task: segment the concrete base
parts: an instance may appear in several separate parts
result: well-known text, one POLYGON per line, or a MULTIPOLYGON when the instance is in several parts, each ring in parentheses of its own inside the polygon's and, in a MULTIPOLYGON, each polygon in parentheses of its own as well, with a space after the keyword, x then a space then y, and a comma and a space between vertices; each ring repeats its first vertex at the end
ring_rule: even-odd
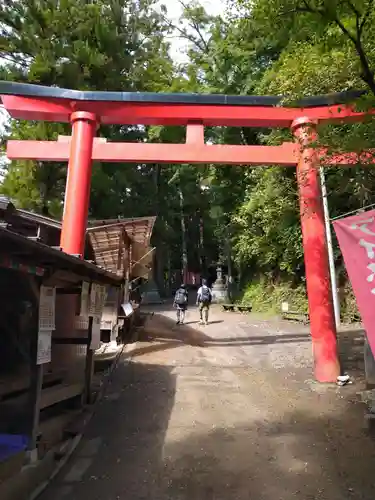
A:
POLYGON ((229 301, 228 288, 223 285, 218 285, 214 284, 212 288, 212 302, 215 303, 225 303, 229 301))

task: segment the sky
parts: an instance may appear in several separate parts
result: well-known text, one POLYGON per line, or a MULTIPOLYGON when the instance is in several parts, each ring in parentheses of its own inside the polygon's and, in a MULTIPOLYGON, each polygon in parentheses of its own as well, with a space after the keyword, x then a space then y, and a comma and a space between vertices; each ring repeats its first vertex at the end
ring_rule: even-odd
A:
MULTIPOLYGON (((223 13, 225 8, 226 0, 199 0, 199 3, 205 8, 207 13, 211 15, 218 15, 223 13)), ((168 12, 168 16, 172 21, 176 22, 180 17, 182 13, 182 7, 179 0, 160 0, 160 3, 166 5, 168 12)), ((171 55, 176 62, 184 62, 185 58, 183 53, 186 42, 180 38, 176 37, 171 40, 171 55)), ((188 2, 184 0, 184 4, 188 2)))

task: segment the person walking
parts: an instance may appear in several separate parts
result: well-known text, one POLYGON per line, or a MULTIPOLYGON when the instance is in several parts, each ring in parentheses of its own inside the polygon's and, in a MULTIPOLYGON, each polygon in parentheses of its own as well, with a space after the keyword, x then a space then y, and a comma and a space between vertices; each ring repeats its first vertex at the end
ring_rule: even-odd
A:
POLYGON ((199 323, 206 325, 208 324, 209 310, 212 299, 212 293, 211 289, 207 285, 207 280, 203 279, 202 281, 202 285, 199 289, 197 295, 197 299, 196 303, 199 308, 200 319, 199 323))
POLYGON ((177 310, 177 320, 176 324, 178 325, 184 323, 185 317, 186 312, 188 304, 188 292, 185 285, 183 283, 176 292, 175 294, 174 301, 174 306, 177 310))

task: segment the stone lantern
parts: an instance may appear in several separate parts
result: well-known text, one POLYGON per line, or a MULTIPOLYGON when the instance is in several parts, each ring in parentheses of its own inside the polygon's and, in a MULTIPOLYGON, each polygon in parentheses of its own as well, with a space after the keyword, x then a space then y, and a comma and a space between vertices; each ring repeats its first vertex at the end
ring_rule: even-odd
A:
POLYGON ((221 266, 219 265, 216 270, 217 274, 217 278, 212 287, 213 302, 216 303, 221 303, 229 301, 228 296, 228 288, 226 283, 225 285, 223 278, 223 274, 221 266))

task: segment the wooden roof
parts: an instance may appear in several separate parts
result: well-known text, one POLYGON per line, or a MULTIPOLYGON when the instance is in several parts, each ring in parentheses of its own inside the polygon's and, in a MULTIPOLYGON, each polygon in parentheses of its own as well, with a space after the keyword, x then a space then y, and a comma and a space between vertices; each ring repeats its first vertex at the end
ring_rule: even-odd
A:
POLYGON ((76 257, 37 241, 32 240, 22 235, 10 231, 4 228, 0 227, 0 254, 16 260, 23 265, 31 265, 43 269, 66 271, 74 274, 82 279, 86 279, 95 282, 120 286, 122 281, 121 277, 112 272, 107 269, 103 269, 92 263, 76 257))
MULTIPOLYGON (((123 218, 100 220, 88 220, 87 238, 92 248, 93 254, 90 247, 86 247, 86 257, 95 260, 96 264, 123 277, 124 266, 128 266, 124 258, 124 248, 132 244, 133 251, 132 270, 136 276, 145 276, 149 271, 152 260, 152 255, 150 244, 152 232, 156 218, 155 216, 135 218, 123 218)), ((0 196, 0 226, 13 232, 21 235, 30 237, 38 235, 39 242, 58 246, 61 228, 61 222, 29 211, 16 208, 10 199, 0 196), (43 231, 38 231, 39 226, 49 231, 48 235, 43 231), (49 234, 51 229, 54 234, 49 234)))
POLYGON ((131 263, 132 273, 140 276, 145 274, 151 263, 152 259, 152 248, 149 247, 156 216, 138 218, 99 220, 89 221, 87 230, 88 236, 94 252, 94 257, 97 264, 112 272, 123 275, 127 266, 128 266, 126 249, 131 245, 132 249, 132 261, 131 263))

